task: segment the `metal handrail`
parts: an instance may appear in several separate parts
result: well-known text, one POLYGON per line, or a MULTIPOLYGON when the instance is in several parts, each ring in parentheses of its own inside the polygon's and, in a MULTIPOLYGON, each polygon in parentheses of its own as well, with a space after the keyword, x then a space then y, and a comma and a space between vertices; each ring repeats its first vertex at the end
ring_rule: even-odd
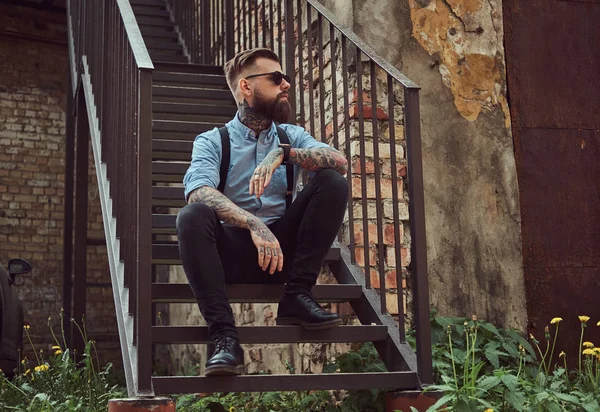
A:
POLYGON ((392 64, 383 58, 371 47, 365 42, 352 30, 341 25, 337 19, 332 13, 316 0, 306 0, 313 8, 327 20, 344 36, 352 43, 361 50, 361 52, 381 68, 394 79, 403 85, 406 89, 420 89, 420 87, 413 81, 406 76, 392 64))
POLYGON ((125 369, 129 394, 135 396, 152 394, 151 304, 151 183, 152 72, 154 68, 131 6, 128 0, 80 1, 68 0, 69 47, 74 96, 77 101, 78 117, 86 116, 94 152, 109 260, 125 369))

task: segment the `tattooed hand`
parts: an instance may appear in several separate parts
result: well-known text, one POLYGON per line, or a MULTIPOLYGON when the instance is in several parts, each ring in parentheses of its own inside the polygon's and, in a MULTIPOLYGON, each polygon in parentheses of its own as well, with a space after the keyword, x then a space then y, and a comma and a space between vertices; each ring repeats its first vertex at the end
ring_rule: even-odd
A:
POLYGON ((255 194, 258 199, 264 193, 264 189, 269 185, 274 172, 281 164, 283 160, 283 149, 277 148, 270 152, 260 164, 256 168, 249 182, 249 194, 255 194))
POLYGON ((290 151, 289 161, 290 163, 299 165, 303 169, 315 172, 327 168, 333 169, 343 175, 347 172, 347 161, 343 154, 332 148, 292 149, 290 151))
POLYGON ((252 239, 258 251, 258 263, 263 271, 269 268, 269 274, 273 275, 275 270, 280 271, 283 269, 284 256, 277 239, 269 229, 260 219, 256 218, 257 219, 248 220, 248 224, 252 239))

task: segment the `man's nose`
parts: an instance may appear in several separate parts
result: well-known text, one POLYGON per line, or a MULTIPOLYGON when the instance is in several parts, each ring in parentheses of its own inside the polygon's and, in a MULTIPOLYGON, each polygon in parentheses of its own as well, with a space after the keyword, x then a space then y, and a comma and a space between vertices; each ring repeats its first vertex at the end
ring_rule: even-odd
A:
POLYGON ((281 88, 284 91, 288 90, 291 86, 289 82, 288 82, 284 79, 282 79, 281 88))

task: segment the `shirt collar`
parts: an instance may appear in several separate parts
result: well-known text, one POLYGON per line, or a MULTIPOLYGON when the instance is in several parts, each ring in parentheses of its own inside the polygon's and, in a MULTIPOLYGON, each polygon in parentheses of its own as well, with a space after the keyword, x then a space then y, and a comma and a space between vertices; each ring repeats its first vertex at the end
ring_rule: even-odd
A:
MULTIPOLYGON (((233 119, 231 120, 230 125, 234 130, 242 135, 244 139, 249 140, 255 142, 257 141, 257 137, 252 129, 249 128, 240 121, 239 116, 239 111, 237 111, 233 119)), ((275 123, 276 122, 272 122, 270 128, 267 133, 267 138, 271 138, 277 134, 277 127, 275 123)))

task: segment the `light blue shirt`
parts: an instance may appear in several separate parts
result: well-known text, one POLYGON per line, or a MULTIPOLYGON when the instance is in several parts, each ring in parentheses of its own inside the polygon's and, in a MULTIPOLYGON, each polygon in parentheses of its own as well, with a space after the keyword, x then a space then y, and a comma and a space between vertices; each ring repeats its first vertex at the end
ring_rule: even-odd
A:
MULTIPOLYGON (((273 149, 278 148, 279 140, 275 123, 267 130, 261 131, 257 140, 254 131, 242 124, 237 115, 226 124, 229 135, 231 149, 230 164, 224 191, 224 195, 239 207, 257 216, 266 224, 272 223, 285 214, 285 198, 287 187, 286 169, 284 165, 279 166, 275 171, 269 184, 260 198, 249 194, 249 182, 255 169, 273 149)), ((218 127, 197 136, 194 142, 191 163, 184 177, 184 192, 186 200, 192 191, 203 186, 208 186, 216 189, 220 181, 220 165, 222 154, 220 133, 218 127)), ((292 148, 330 148, 327 144, 317 141, 301 127, 289 124, 283 124, 279 126, 286 131, 292 148)), ((299 174, 299 166, 295 165, 295 180, 299 174)))

